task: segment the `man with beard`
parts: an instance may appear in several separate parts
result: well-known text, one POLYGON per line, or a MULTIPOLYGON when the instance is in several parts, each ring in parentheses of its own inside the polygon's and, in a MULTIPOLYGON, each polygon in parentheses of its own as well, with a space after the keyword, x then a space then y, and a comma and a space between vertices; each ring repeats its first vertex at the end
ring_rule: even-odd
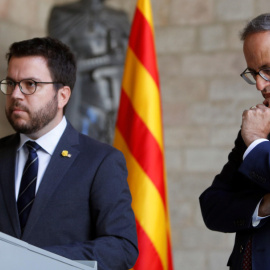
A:
POLYGON ((235 232, 236 236, 234 248, 228 263, 231 270, 249 269, 258 270, 270 270, 270 264, 270 164, 269 160, 270 154, 270 144, 269 140, 270 130, 270 19, 270 13, 260 15, 247 24, 241 35, 241 39, 244 41, 243 49, 247 67, 241 74, 242 78, 248 83, 252 85, 256 85, 257 90, 260 91, 264 99, 262 104, 258 104, 243 112, 241 130, 235 142, 235 146, 229 156, 229 160, 220 173, 215 178, 211 186, 201 195, 200 200, 203 217, 208 228, 214 230, 224 232, 235 232))
POLYGON ((131 205, 131 197, 127 181, 127 172, 123 155, 119 151, 108 145, 96 141, 77 132, 66 119, 64 115, 65 108, 70 98, 75 81, 76 67, 74 56, 66 45, 52 38, 36 38, 14 43, 7 54, 8 65, 7 76, 0 83, 1 90, 6 96, 6 116, 16 133, 0 140, 0 231, 36 246, 73 260, 97 260, 99 269, 127 269, 132 268, 138 255, 135 220, 131 205))

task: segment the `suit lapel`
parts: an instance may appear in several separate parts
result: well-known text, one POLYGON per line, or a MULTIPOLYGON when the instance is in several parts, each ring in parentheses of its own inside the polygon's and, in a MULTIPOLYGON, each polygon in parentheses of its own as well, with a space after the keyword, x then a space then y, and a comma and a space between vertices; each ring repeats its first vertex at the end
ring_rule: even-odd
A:
POLYGON ((52 195, 53 194, 76 159, 76 158, 79 153, 78 149, 75 147, 78 143, 78 132, 73 129, 69 123, 59 142, 53 154, 46 170, 39 188, 27 222, 24 233, 22 237, 23 240, 26 240, 38 219, 43 212, 52 195), (67 150, 71 156, 69 157, 61 155, 63 150, 67 150))
POLYGON ((1 190, 6 206, 9 216, 12 228, 13 228, 15 237, 20 237, 20 227, 18 214, 16 201, 15 194, 15 166, 17 149, 19 142, 19 135, 15 133, 9 140, 5 142, 5 146, 1 150, 0 162, 1 166, 0 173, 1 173, 0 180, 1 190))

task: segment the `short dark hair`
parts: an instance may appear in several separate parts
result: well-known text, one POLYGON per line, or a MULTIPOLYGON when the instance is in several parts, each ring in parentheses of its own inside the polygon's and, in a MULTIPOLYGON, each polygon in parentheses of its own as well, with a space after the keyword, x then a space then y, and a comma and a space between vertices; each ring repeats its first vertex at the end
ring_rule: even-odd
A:
POLYGON ((248 22, 244 29, 243 30, 240 34, 240 37, 243 42, 249 34, 267 31, 270 31, 270 13, 266 13, 260 15, 248 22))
POLYGON ((45 37, 43 38, 35 38, 14 43, 10 45, 9 52, 5 55, 9 64, 11 57, 39 56, 44 57, 47 61, 48 68, 50 72, 53 81, 57 82, 61 82, 64 86, 69 86, 72 91, 76 80, 76 61, 74 55, 71 51, 67 45, 56 39, 49 37, 45 37))

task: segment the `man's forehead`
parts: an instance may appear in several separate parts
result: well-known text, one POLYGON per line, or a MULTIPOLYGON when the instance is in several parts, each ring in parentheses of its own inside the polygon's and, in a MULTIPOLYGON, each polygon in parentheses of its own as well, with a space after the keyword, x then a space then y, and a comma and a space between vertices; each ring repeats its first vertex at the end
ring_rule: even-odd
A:
POLYGON ((46 59, 44 57, 40 56, 22 56, 20 57, 12 56, 8 64, 7 73, 7 77, 12 79, 15 80, 30 79, 34 79, 39 80, 39 78, 50 79, 51 77, 50 71, 49 71, 46 59))
POLYGON ((247 36, 247 37, 244 42, 244 46, 243 49, 244 53, 249 69, 252 69, 257 70, 258 68, 262 68, 268 66, 269 68, 270 64, 270 31, 264 31, 266 32, 253 33, 247 36))

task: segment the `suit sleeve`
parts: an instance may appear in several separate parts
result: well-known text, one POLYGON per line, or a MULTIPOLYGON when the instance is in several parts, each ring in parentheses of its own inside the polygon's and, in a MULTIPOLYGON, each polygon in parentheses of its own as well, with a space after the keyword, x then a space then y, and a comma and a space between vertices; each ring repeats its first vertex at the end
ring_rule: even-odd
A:
POLYGON ((101 163, 96 173, 95 178, 90 193, 91 220, 93 220, 95 229, 95 239, 83 242, 77 242, 67 245, 46 247, 44 249, 73 260, 96 260, 98 263, 98 270, 116 269, 121 270, 132 268, 136 261, 138 254, 136 229, 135 218, 131 206, 131 196, 127 182, 127 172, 124 157, 119 151, 114 151, 107 155, 101 163))
POLYGON ((259 186, 260 186, 264 189, 270 192, 270 143, 269 141, 265 141, 256 146, 250 153, 246 158, 244 162, 241 165, 239 171, 248 178, 259 186))
MULTIPOLYGON (((263 174, 258 173, 262 171, 269 173, 269 159, 267 162, 267 154, 263 155, 258 154, 257 151, 261 152, 257 147, 263 148, 263 146, 258 145, 252 150, 243 162, 243 155, 246 149, 245 145, 240 132, 235 142, 235 146, 229 155, 227 162, 220 173, 215 178, 211 186, 203 192, 199 199, 203 218, 207 227, 212 230, 224 232, 235 232, 243 230, 252 229, 252 216, 257 205, 260 200, 269 190, 266 184, 262 185, 259 180, 255 180, 255 175, 257 175, 260 180, 263 174), (253 163, 255 158, 257 166, 253 163)), ((266 222, 262 222, 258 227, 262 226, 266 222)), ((270 153, 270 148, 264 151, 270 153)))

